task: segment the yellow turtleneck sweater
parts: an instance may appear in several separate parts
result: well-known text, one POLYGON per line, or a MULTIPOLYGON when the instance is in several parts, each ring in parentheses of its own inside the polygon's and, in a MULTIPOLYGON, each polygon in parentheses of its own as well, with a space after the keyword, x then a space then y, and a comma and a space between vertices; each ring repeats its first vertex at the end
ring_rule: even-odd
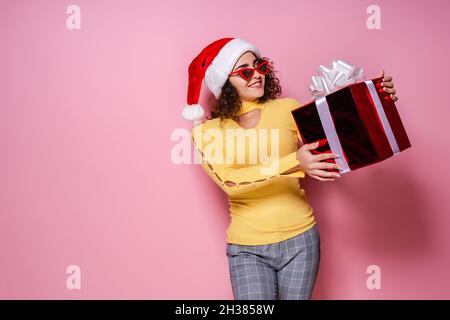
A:
POLYGON ((202 167, 221 189, 227 193, 230 207, 231 222, 227 230, 227 242, 246 245, 258 245, 276 243, 290 238, 308 230, 316 224, 312 208, 307 201, 305 190, 301 188, 299 178, 305 178, 305 171, 299 170, 287 174, 283 173, 297 166, 299 162, 296 157, 297 143, 299 136, 291 110, 300 107, 299 102, 292 98, 281 98, 267 101, 263 103, 252 102, 243 102, 240 112, 241 114, 260 107, 261 111, 259 122, 253 128, 245 129, 231 119, 226 119, 221 122, 219 118, 208 120, 194 126, 192 130, 192 140, 200 158, 202 167))

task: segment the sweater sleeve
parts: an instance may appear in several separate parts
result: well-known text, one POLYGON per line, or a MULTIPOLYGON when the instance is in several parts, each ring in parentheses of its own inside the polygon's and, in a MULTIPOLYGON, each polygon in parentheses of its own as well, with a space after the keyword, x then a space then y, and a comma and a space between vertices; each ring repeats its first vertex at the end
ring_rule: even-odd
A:
POLYGON ((294 118, 292 114, 292 111, 302 106, 299 101, 293 98, 289 97, 285 98, 285 99, 287 103, 286 103, 289 114, 289 118, 291 121, 290 125, 290 129, 295 133, 303 145, 304 143, 299 132, 294 118))
POLYGON ((192 142, 200 157, 202 167, 221 189, 231 196, 239 194, 262 187, 281 177, 287 177, 302 178, 306 175, 301 169, 287 174, 282 174, 300 164, 296 156, 296 152, 292 152, 284 156, 276 158, 271 158, 260 165, 252 165, 240 168, 233 167, 233 164, 226 163, 226 161, 218 161, 220 157, 209 154, 212 152, 204 152, 208 144, 203 138, 204 129, 203 124, 193 128, 192 133, 192 142))

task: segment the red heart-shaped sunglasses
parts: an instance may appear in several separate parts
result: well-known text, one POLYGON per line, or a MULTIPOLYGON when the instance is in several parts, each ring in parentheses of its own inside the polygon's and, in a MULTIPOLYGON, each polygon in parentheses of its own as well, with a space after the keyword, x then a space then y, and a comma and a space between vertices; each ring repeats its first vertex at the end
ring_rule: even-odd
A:
POLYGON ((247 82, 251 80, 254 74, 255 70, 262 74, 266 75, 269 71, 269 61, 264 59, 259 59, 260 63, 254 68, 248 67, 239 69, 230 73, 229 76, 235 75, 236 74, 240 75, 243 79, 247 81, 247 82))

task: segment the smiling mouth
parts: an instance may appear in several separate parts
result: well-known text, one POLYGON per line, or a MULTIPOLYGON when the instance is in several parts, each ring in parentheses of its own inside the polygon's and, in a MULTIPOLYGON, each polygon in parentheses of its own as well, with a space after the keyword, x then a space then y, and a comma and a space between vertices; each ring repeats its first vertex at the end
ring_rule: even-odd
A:
POLYGON ((261 88, 262 86, 262 81, 261 80, 254 83, 253 84, 248 86, 248 87, 253 88, 261 88))

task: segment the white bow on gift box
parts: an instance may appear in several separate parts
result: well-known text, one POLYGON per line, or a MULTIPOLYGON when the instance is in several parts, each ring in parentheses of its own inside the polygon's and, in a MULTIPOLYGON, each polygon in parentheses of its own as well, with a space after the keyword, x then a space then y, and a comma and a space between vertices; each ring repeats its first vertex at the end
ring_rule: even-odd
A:
POLYGON ((333 60, 331 69, 321 65, 317 70, 323 75, 319 76, 312 76, 312 84, 310 88, 311 93, 315 99, 316 98, 326 95, 335 91, 350 84, 355 83, 360 80, 364 79, 363 68, 358 68, 342 60, 338 59, 339 60, 333 60))

